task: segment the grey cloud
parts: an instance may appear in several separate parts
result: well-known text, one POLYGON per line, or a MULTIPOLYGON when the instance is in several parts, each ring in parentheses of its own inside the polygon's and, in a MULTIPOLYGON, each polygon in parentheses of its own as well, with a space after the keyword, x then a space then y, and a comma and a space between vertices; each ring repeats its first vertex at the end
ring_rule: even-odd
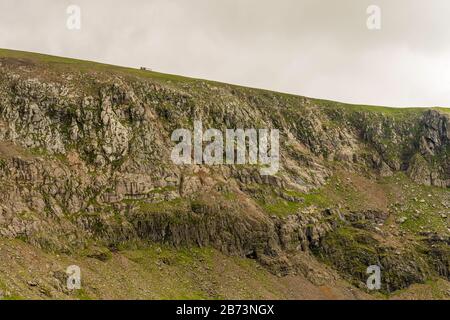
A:
POLYGON ((443 0, 282 0, 275 1, 257 0, 137 0, 124 1, 103 0, 1 0, 0 5, 0 47, 54 54, 136 67, 143 65, 162 71, 318 97, 357 103, 400 106, 450 105, 450 18, 450 2, 443 0), (66 6, 76 4, 82 8, 82 30, 74 32, 66 29, 66 6), (370 32, 366 27, 366 8, 371 4, 379 5, 382 10, 382 30, 370 32))

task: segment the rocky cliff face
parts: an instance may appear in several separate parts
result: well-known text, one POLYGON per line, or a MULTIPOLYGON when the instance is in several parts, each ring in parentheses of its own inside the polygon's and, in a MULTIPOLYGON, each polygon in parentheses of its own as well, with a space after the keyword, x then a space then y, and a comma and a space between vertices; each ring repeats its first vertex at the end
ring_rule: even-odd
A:
POLYGON ((49 252, 72 252, 94 243, 113 250, 128 241, 146 241, 170 244, 176 247, 190 246, 213 247, 226 254, 256 259, 274 273, 282 275, 299 272, 308 274, 312 280, 318 277, 297 254, 307 253, 338 270, 347 279, 362 287, 366 278, 364 266, 380 263, 386 271, 383 291, 390 292, 438 276, 449 279, 449 234, 448 225, 450 174, 450 116, 447 110, 409 109, 405 110, 347 105, 229 85, 74 61, 3 51, 0 56, 0 235, 5 238, 21 239, 49 252), (205 128, 275 128, 280 130, 280 171, 275 176, 261 176, 257 166, 235 165, 231 166, 175 165, 170 159, 172 130, 183 128, 192 129, 194 120, 201 120, 205 128), (382 194, 371 193, 374 186, 404 186, 409 183, 418 191, 405 197, 405 191, 397 197, 392 188, 382 194), (422 230, 408 228, 408 222, 423 220, 422 230), (402 216, 412 213, 420 216, 416 219, 402 216), (409 201, 417 201, 420 212, 409 201), (426 192, 426 200, 420 199, 422 192, 426 192), (369 192, 374 198, 366 201, 369 192))

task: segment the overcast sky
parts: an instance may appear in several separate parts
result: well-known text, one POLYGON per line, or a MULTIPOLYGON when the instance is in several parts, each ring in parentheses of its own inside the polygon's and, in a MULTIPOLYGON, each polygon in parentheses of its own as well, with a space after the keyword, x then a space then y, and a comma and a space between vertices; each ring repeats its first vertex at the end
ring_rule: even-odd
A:
POLYGON ((450 0, 205 0, 0 0, 0 47, 65 56, 133 67, 146 66, 158 71, 270 89, 314 97, 357 103, 397 106, 450 106, 450 0), (72 4, 81 7, 81 30, 69 30, 66 26, 68 15, 65 10, 72 4), (371 3, 381 7, 381 30, 368 30, 366 23, 369 16, 366 11, 371 3))

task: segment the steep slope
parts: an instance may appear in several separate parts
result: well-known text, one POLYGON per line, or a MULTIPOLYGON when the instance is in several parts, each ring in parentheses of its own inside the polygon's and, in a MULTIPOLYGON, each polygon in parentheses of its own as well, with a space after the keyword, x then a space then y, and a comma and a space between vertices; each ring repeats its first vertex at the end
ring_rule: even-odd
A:
MULTIPOLYGON (((450 118, 448 109, 396 109, 350 105, 206 81, 55 57, 5 50, 0 51, 0 235, 5 241, 18 240, 26 243, 21 245, 46 255, 76 257, 84 250, 101 250, 103 255, 126 256, 123 250, 129 245, 144 249, 161 243, 175 250, 207 248, 227 261, 233 257, 255 260, 266 269, 264 277, 295 277, 319 287, 330 281, 341 298, 348 297, 338 283, 344 280, 365 291, 366 267, 376 264, 382 267, 382 294, 390 294, 416 283, 444 283, 437 296, 441 297, 447 289, 450 271, 449 228, 450 188, 450 118), (274 176, 262 176, 258 165, 176 165, 171 161, 172 131, 182 128, 192 129, 195 120, 201 120, 204 128, 214 128, 224 131, 228 128, 275 128, 280 130, 280 171, 274 176)), ((16 266, 7 263, 4 267, 13 279, 16 266)), ((26 291, 9 290, 20 296, 35 296, 26 291)), ((141 295, 148 298, 172 296, 166 292, 158 296, 141 295)), ((290 297, 277 289, 276 298, 290 297)), ((291 288, 291 298, 302 297, 291 288)), ((89 293, 95 297, 106 297, 105 293, 89 293)), ((57 297, 67 294, 55 288, 57 297)), ((311 297, 325 298, 319 294, 311 297)), ((200 295, 211 298, 216 295, 200 295)))

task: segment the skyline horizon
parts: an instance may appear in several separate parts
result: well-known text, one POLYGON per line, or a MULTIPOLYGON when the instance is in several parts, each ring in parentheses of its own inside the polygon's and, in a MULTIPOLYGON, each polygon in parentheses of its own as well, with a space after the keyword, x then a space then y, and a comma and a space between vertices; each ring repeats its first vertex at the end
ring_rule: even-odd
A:
POLYGON ((52 1, 2 0, 0 4, 0 47, 59 56, 63 56, 121 66, 145 66, 170 74, 176 74, 280 92, 354 104, 403 107, 450 106, 450 21, 445 13, 450 12, 450 2, 443 0, 431 0, 425 3, 419 0, 343 0, 339 1, 321 0, 282 0, 276 3, 268 0, 230 0, 224 1, 192 0, 188 2, 181 0, 136 0, 126 3, 115 0, 70 0, 52 1))
MULTIPOLYGON (((393 106, 395 105, 372 104, 361 102, 362 103, 354 102, 350 102, 332 99, 313 96, 309 96, 304 94, 286 91, 281 91, 269 88, 259 87, 228 82, 222 80, 205 78, 198 77, 194 75, 187 75, 167 72, 160 70, 150 69, 144 71, 167 75, 171 75, 194 80, 212 82, 227 85, 242 87, 256 90, 260 90, 306 98, 316 100, 334 102, 352 106, 357 106, 378 107, 385 108, 408 109, 428 108, 431 109, 450 109, 450 106, 440 105, 421 105, 415 106, 402 105, 393 106)), ((147 67, 149 66, 129 65, 122 65, 100 61, 95 60, 83 59, 71 56, 62 56, 36 51, 27 51, 10 48, 0 48, 2 50, 21 52, 60 58, 82 61, 121 68, 138 70, 142 67, 147 67)))

